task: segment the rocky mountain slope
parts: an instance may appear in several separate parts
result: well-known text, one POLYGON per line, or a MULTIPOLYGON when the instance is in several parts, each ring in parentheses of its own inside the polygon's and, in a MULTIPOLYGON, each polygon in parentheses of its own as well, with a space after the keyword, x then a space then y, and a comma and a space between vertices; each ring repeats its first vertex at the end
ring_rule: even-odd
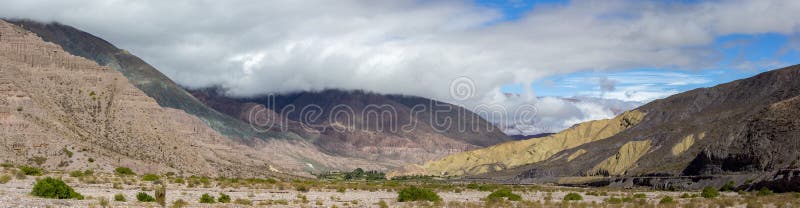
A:
POLYGON ((53 170, 72 170, 87 169, 111 171, 114 167, 128 166, 141 173, 151 172, 158 173, 170 172, 214 176, 226 175, 247 176, 279 175, 280 173, 268 171, 271 162, 264 159, 269 157, 243 145, 231 141, 205 125, 202 121, 180 110, 160 107, 155 101, 133 85, 119 72, 108 67, 99 66, 94 62, 68 53, 59 46, 44 41, 35 34, 0 20, 0 139, 0 157, 4 162, 37 166, 53 170))
MULTIPOLYGON (((432 161, 416 167, 408 167, 406 173, 420 173, 449 176, 466 174, 475 177, 490 177, 495 179, 552 182, 556 182, 568 177, 688 177, 734 175, 761 175, 760 180, 771 181, 769 176, 778 172, 797 169, 800 161, 800 117, 798 113, 800 96, 800 64, 763 73, 756 76, 708 88, 697 89, 654 101, 611 120, 586 122, 552 136, 563 136, 553 146, 531 145, 540 143, 539 139, 511 142, 483 149, 456 154, 439 161, 432 161), (510 152, 513 156, 500 158, 489 157, 510 152), (520 150, 509 151, 508 147, 515 147, 520 150)), ((737 179, 739 183, 752 182, 755 177, 737 179)), ((405 173, 399 170, 396 174, 405 173)))
POLYGON ((436 159, 449 154, 487 146, 511 140, 506 135, 479 116, 461 107, 420 97, 393 95, 386 95, 357 91, 326 90, 319 92, 306 92, 290 94, 249 98, 234 98, 218 93, 219 89, 211 88, 191 91, 195 96, 213 108, 249 123, 262 123, 267 120, 284 119, 284 126, 289 130, 308 138, 325 151, 337 155, 372 160, 388 167, 394 167, 436 159), (310 112, 303 112, 302 109, 312 109, 319 114, 309 119, 310 112), (439 124, 453 122, 451 127, 439 124), (470 128, 458 129, 459 124, 470 128))

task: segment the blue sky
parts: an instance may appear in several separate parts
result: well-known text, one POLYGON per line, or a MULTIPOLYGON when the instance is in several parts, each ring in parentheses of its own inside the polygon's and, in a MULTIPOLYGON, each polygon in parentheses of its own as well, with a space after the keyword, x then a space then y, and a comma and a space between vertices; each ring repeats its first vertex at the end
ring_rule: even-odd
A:
MULTIPOLYGON (((532 81, 530 87, 537 96, 556 96, 561 97, 584 96, 596 96, 619 99, 629 101, 639 101, 644 102, 697 88, 708 87, 752 76, 769 70, 800 63, 800 53, 797 41, 791 42, 796 37, 773 33, 762 34, 737 34, 715 37, 714 42, 708 46, 714 53, 715 58, 713 66, 701 68, 640 68, 601 70, 591 70, 572 73, 555 75, 532 81), (614 84, 614 89, 601 89, 600 80, 614 84), (681 82, 681 80, 691 80, 688 82, 681 82)), ((497 9, 502 12, 504 16, 503 21, 516 21, 529 12, 536 12, 535 8, 542 5, 555 6, 568 4, 570 1, 556 0, 537 1, 511 0, 477 0, 476 4, 497 9)), ((502 91, 510 93, 524 93, 527 86, 523 84, 510 84, 502 87, 502 91)), ((678 1, 686 3, 695 3, 701 1, 678 1)))

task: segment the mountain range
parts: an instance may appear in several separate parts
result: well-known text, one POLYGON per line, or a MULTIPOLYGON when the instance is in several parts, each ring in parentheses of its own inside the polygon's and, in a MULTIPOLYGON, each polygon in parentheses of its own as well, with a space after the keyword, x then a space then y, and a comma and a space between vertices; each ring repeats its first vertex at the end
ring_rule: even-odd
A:
POLYGON ((420 165, 409 165, 389 175, 428 175, 471 178, 480 178, 511 182, 524 182, 574 184, 635 184, 665 188, 701 188, 710 183, 720 186, 730 180, 741 186, 771 186, 775 190, 787 191, 796 189, 797 181, 793 177, 800 167, 800 130, 800 64, 762 73, 753 77, 711 87, 692 90, 654 101, 610 119, 585 122, 558 133, 540 138, 504 143, 486 148, 454 154, 439 160, 430 161, 420 165))
MULTIPOLYGON (((24 20, 0 21, 0 146, 4 162, 34 165, 48 169, 63 170, 95 169, 108 171, 118 166, 128 166, 139 172, 168 172, 212 176, 307 176, 325 171, 363 169, 391 171, 387 177, 415 175, 433 176, 455 180, 481 180, 503 183, 553 183, 565 185, 642 186, 669 189, 693 189, 730 182, 746 187, 769 187, 777 191, 797 191, 800 163, 800 65, 770 71, 748 78, 707 88, 700 88, 661 99, 627 110, 638 104, 618 103, 612 111, 617 117, 583 122, 553 134, 541 134, 529 139, 511 138, 502 131, 516 131, 514 126, 499 126, 460 106, 415 96, 378 94, 364 91, 330 90, 241 97, 228 95, 221 87, 189 89, 175 83, 148 63, 100 38, 72 27, 56 23, 46 24, 24 20)), ((576 98, 573 102, 598 102, 576 98)))
MULTIPOLYGON (((410 163, 435 159, 451 153, 483 147, 512 139, 481 118, 458 106, 419 97, 334 90, 298 93, 288 95, 241 98, 229 97, 219 92, 224 89, 197 89, 188 91, 171 80, 148 63, 100 38, 72 27, 56 23, 45 24, 26 20, 8 20, 9 22, 37 35, 44 41, 58 45, 67 53, 93 61, 97 64, 119 71, 131 84, 156 101, 161 107, 181 110, 198 118, 206 125, 230 140, 249 147, 262 154, 282 172, 308 176, 309 172, 322 172, 332 170, 351 170, 357 168, 386 170, 410 163), (390 107, 399 113, 390 120, 368 119, 368 115, 359 114, 353 117, 357 125, 344 132, 332 131, 331 125, 339 125, 335 123, 316 123, 317 128, 307 128, 308 123, 298 122, 298 113, 286 115, 289 121, 285 129, 263 129, 251 123, 258 119, 270 119, 270 115, 278 115, 265 103, 261 103, 265 97, 276 97, 280 107, 290 104, 302 107, 312 104, 328 107, 325 112, 330 112, 330 107, 345 103, 359 112, 370 106, 390 107), (435 118, 484 127, 475 132, 435 131, 429 127, 434 110, 446 112, 435 118), (400 126, 411 123, 418 125, 408 130, 390 132, 374 128, 400 126), (428 107, 412 115, 411 108, 418 105, 428 107), (246 114, 255 110, 266 110, 251 119, 246 114)), ((323 117, 320 121, 330 119, 323 117)))

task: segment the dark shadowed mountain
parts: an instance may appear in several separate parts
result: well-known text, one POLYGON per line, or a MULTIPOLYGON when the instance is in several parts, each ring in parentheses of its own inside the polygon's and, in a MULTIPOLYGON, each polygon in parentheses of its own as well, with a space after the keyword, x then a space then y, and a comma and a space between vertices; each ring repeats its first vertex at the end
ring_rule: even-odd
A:
POLYGON ((318 92, 307 92, 251 98, 234 98, 223 95, 218 89, 211 88, 190 91, 200 100, 220 111, 250 123, 280 118, 285 120, 281 126, 308 138, 321 148, 330 153, 349 157, 366 158, 386 163, 392 166, 398 166, 411 162, 420 162, 439 158, 445 155, 508 141, 511 139, 481 117, 461 107, 420 97, 395 95, 385 95, 360 91, 327 90, 318 92))

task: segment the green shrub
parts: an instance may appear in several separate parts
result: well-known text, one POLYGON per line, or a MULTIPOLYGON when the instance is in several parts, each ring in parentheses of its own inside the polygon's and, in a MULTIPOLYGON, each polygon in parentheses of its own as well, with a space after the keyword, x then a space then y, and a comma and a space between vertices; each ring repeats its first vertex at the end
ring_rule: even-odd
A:
POLYGON ((578 201, 583 200, 582 196, 581 195, 577 193, 572 192, 565 195, 565 196, 563 200, 568 201, 578 201))
POLYGON ((156 200, 155 198, 148 194, 144 192, 139 192, 137 195, 137 200, 140 202, 155 202, 156 200))
POLYGON ((11 176, 9 175, 4 175, 0 176, 0 184, 4 184, 10 181, 11 180, 11 176))
POLYGON ((200 197, 200 198, 199 202, 202 203, 209 203, 207 204, 215 203, 215 198, 210 195, 206 193, 200 197))
POLYGON ((507 199, 511 201, 519 201, 521 200, 521 196, 513 193, 512 192, 511 190, 507 188, 503 188, 493 192, 486 197, 486 201, 491 201, 502 200, 503 198, 507 199))
POLYGON ((765 196, 772 195, 773 193, 773 191, 766 187, 762 187, 757 193, 757 196, 765 196))
POLYGON ((155 174, 147 173, 149 174, 146 174, 142 175, 141 179, 144 181, 154 181, 159 180, 159 176, 155 174))
POLYGON ((45 198, 66 199, 83 199, 82 195, 76 192, 69 186, 60 179, 55 179, 50 177, 46 177, 46 178, 36 181, 31 193, 32 195, 45 198))
POLYGON ((91 170, 85 170, 83 174, 85 176, 89 176, 93 175, 93 171, 91 170))
POLYGON ((720 191, 726 192, 730 192, 734 191, 735 187, 735 185, 733 181, 729 181, 720 188, 720 191))
POLYGON ((669 204, 674 203, 674 199, 673 198, 669 196, 666 196, 662 198, 659 202, 661 204, 669 204))
POLYGON ((115 173, 119 174, 120 175, 135 175, 135 174, 130 168, 124 167, 118 167, 116 168, 115 169, 115 173))
POLYGON ((646 194, 640 193, 636 193, 638 194, 634 194, 633 197, 634 198, 638 198, 636 199, 641 198, 645 198, 647 197, 646 194))
POLYGON ((704 188, 701 193, 701 196, 705 198, 715 198, 719 196, 719 194, 718 190, 712 187, 708 186, 704 188))
POLYGON ((23 174, 33 176, 38 176, 42 175, 42 170, 40 169, 28 166, 20 166, 19 168, 23 174))
POLYGON ((126 199, 124 195, 122 194, 115 194, 114 196, 114 200, 120 202, 126 202, 126 199))
POLYGON ((413 186, 402 189, 398 195, 398 202, 421 201, 430 201, 432 202, 441 201, 441 197, 430 189, 420 188, 413 186))
POLYGON ((220 195, 217 200, 218 202, 223 203, 230 203, 231 201, 231 200, 230 196, 223 193, 220 193, 220 195))

